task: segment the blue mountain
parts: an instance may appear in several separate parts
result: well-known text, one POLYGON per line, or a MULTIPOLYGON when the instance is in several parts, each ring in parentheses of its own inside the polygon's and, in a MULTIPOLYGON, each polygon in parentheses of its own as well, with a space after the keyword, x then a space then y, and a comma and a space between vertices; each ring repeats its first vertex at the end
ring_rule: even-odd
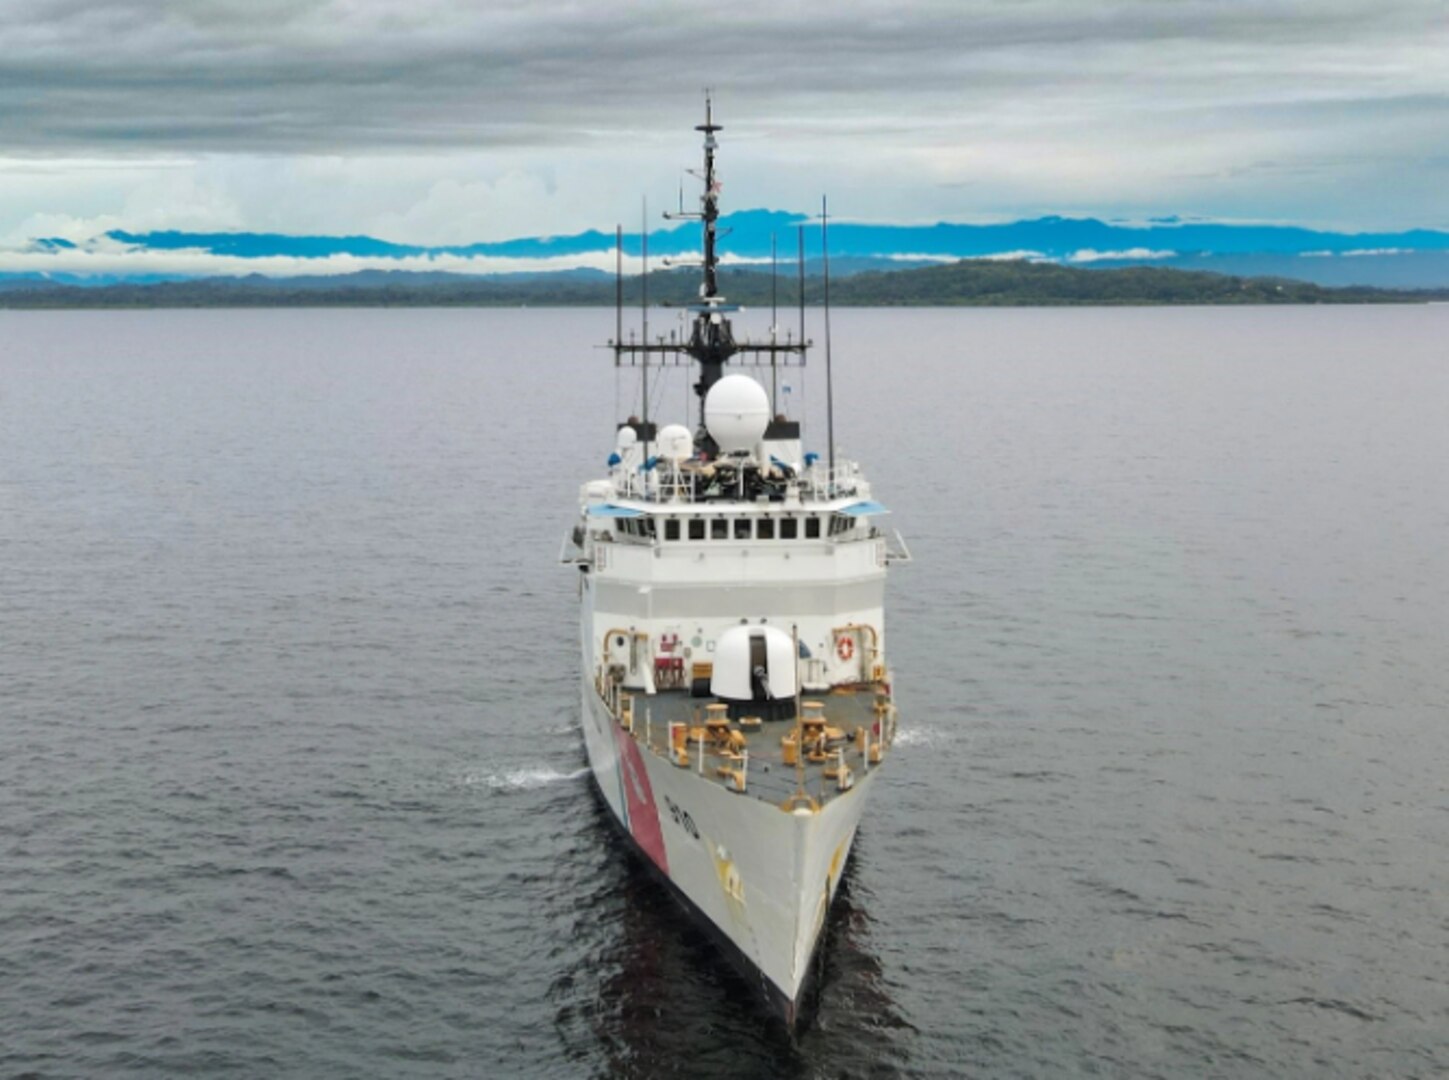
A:
MULTIPOLYGON (((1027 250, 1048 258, 1067 258, 1080 251, 1166 250, 1184 254, 1212 254, 1341 252, 1367 250, 1449 250, 1449 232, 1420 229, 1393 233, 1342 233, 1287 226, 1184 222, 1178 219, 1159 219, 1140 225, 1111 223, 1092 218, 1050 217, 986 225, 945 223, 920 226, 836 222, 830 229, 831 250, 842 255, 885 256, 916 254, 953 258, 986 256, 1027 250)), ((240 257, 288 256, 314 259, 337 255, 402 258, 440 254, 533 258, 568 256, 613 250, 615 235, 595 230, 559 237, 522 237, 503 241, 430 247, 395 243, 366 236, 305 236, 269 233, 130 232, 118 229, 105 235, 127 245, 160 250, 196 249, 240 257)), ((768 259, 773 236, 784 259, 794 253, 796 229, 804 227, 808 250, 818 247, 818 226, 805 215, 766 210, 746 210, 721 218, 722 246, 737 257, 768 259)), ((681 254, 698 249, 697 226, 679 225, 650 231, 651 254, 681 254)), ((639 233, 624 233, 625 253, 639 254, 639 233)), ((69 241, 49 240, 37 243, 68 245, 69 241)))
MULTIPOLYGON (((1018 256, 1097 267, 1145 264, 1248 274, 1271 274, 1330 284, 1449 285, 1449 232, 1421 229, 1398 232, 1337 232, 1278 225, 1247 225, 1194 221, 1170 215, 1140 223, 1050 216, 999 224, 896 225, 838 221, 830 226, 831 263, 844 271, 930 260, 1018 256)), ((306 260, 343 255, 383 260, 443 256, 549 259, 565 269, 569 258, 613 251, 616 236, 610 231, 590 230, 562 236, 536 236, 462 245, 428 246, 395 243, 368 236, 318 236, 242 232, 114 231, 105 238, 138 249, 161 251, 196 250, 243 259, 283 256, 306 260)), ((753 208, 721 218, 722 251, 745 260, 769 260, 773 241, 783 264, 793 263, 800 233, 809 259, 819 259, 819 223, 808 215, 753 208)), ((654 256, 682 255, 698 251, 698 225, 684 222, 649 232, 649 251, 654 256)), ((58 237, 33 240, 30 251, 60 253, 78 246, 58 237)), ((641 251, 638 231, 623 234, 623 249, 632 256, 641 251)))

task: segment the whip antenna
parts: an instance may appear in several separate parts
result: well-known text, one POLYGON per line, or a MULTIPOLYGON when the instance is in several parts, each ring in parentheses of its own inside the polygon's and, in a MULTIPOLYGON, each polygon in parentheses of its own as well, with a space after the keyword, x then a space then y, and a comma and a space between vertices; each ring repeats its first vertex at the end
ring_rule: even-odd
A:
MULTIPOLYGON (((771 286, 772 312, 770 329, 772 346, 777 341, 778 335, 777 293, 778 268, 776 234, 772 231, 771 240, 771 263, 772 269, 771 286)), ((771 404, 772 418, 779 415, 778 402, 778 366, 775 352, 771 352, 771 367, 772 381, 771 404)))
POLYGON ((647 465, 649 457, 649 432, 648 351, 648 294, 647 290, 648 268, 648 232, 647 197, 641 201, 641 233, 643 268, 641 276, 641 340, 645 347, 641 354, 643 364, 642 371, 642 439, 643 443, 642 464, 646 467, 644 477, 647 483, 647 465))
POLYGON ((826 197, 822 194, 822 212, 821 217, 823 270, 824 338, 826 377, 828 459, 832 486, 834 482, 835 454, 835 441, 833 435, 833 388, 831 354, 830 311, 830 284, 828 246, 828 218, 826 197))
POLYGON ((797 229, 798 237, 798 255, 797 259, 800 342, 804 344, 806 340, 805 325, 805 245, 804 226, 800 225, 797 229))

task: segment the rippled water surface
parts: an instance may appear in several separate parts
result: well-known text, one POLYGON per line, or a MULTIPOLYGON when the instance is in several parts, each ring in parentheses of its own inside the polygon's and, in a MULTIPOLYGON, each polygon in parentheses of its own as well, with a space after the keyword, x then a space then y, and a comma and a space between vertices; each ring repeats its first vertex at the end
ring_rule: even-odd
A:
MULTIPOLYGON (((838 312, 834 323, 840 443, 865 463, 916 559, 894 574, 888 620, 905 731, 865 821, 833 920, 816 1022, 794 1045, 764 1022, 744 988, 621 848, 588 783, 577 725, 573 572, 554 563, 582 479, 602 466, 615 413, 609 311, 0 312, 0 1075, 475 1076, 1438 1076, 1449 1070, 1449 308, 1326 309, 838 312)), ((658 416, 680 419, 686 390, 664 384, 658 416)), ((791 386, 813 421, 824 396, 791 386)))

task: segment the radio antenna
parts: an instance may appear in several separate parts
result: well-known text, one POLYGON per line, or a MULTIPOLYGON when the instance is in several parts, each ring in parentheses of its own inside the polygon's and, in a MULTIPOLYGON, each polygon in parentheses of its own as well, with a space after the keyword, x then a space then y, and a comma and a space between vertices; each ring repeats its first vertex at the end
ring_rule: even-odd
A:
MULTIPOLYGON (((648 299, 647 282, 649 270, 648 257, 648 231, 647 196, 641 200, 641 236, 642 252, 641 297, 641 339, 645 347, 641 352, 642 364, 642 433, 643 451, 641 464, 646 466, 649 458, 649 431, 648 350, 648 299)), ((643 477, 647 482, 647 468, 643 477)))
MULTIPOLYGON (((771 285, 772 314, 770 328, 772 345, 777 341, 778 335, 777 291, 778 275, 777 244, 776 233, 771 233, 771 264, 772 268, 771 285)), ((779 415, 778 402, 778 368, 776 355, 772 350, 771 355, 772 389, 771 396, 772 419, 779 415)))
POLYGON ((806 340, 805 323, 805 242, 804 225, 799 225, 798 230, 798 256, 797 260, 798 276, 798 290, 800 341, 803 346, 806 340))
POLYGON ((832 486, 834 483, 835 455, 835 441, 833 435, 833 392, 830 321, 830 282, 828 248, 828 217, 826 197, 822 194, 822 212, 821 217, 823 274, 824 337, 826 376, 827 419, 828 459, 832 486))

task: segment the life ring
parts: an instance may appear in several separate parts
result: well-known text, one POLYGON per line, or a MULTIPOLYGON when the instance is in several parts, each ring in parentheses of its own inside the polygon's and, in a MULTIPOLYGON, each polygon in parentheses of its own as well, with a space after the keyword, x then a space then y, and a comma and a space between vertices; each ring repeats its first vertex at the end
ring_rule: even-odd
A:
POLYGON ((846 662, 850 661, 853 656, 855 647, 853 639, 847 636, 843 636, 838 640, 836 648, 837 654, 840 660, 846 662))

